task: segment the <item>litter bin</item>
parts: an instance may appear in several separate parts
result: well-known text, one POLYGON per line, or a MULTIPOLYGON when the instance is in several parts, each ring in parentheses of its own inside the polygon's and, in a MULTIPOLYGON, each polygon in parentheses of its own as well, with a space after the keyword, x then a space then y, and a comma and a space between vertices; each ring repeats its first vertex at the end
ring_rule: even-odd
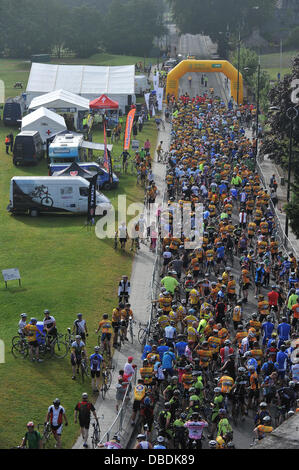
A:
POLYGON ((284 186, 285 184, 285 178, 283 177, 282 176, 280 182, 281 186, 284 186))

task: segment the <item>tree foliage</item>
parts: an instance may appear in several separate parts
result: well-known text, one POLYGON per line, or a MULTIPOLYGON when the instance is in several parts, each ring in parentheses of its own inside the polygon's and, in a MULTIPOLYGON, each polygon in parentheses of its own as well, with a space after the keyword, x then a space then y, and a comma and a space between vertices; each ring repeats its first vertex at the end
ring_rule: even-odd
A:
POLYGON ((228 29, 232 33, 237 32, 241 28, 243 35, 251 31, 253 27, 262 26, 270 17, 273 13, 276 4, 276 0, 201 0, 190 0, 187 2, 184 0, 168 0, 175 21, 182 33, 188 33, 192 34, 203 33, 213 36, 228 29))
POLYGON ((89 0, 38 0, 11 0, 7 2, 0 0, 0 54, 10 57, 29 58, 32 54, 56 52, 59 57, 63 49, 68 49, 74 52, 79 57, 87 57, 105 47, 108 52, 141 55, 147 54, 152 48, 154 38, 163 35, 164 31, 162 23, 163 0, 89 0))
MULTIPOLYGON (((292 91, 291 82, 295 79, 299 77, 299 54, 293 61, 293 65, 291 74, 285 75, 283 79, 272 88, 269 93, 270 107, 267 122, 268 131, 262 145, 261 150, 264 154, 268 154, 271 159, 286 169, 289 163, 290 135, 290 128, 291 122, 287 115, 288 109, 294 107, 294 103, 292 103, 291 96, 292 91)), ((285 209, 290 221, 293 230, 297 237, 299 237, 299 117, 293 121, 293 149, 291 166, 294 182, 292 185, 292 197, 290 203, 286 205, 285 209)))

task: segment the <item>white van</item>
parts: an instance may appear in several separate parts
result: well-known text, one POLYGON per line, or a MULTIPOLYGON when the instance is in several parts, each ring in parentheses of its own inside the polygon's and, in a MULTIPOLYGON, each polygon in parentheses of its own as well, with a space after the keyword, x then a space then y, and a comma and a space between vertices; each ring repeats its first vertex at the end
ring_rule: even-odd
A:
MULTIPOLYGON (((64 176, 60 177, 50 176, 32 176, 24 177, 20 176, 11 178, 10 191, 10 202, 6 210, 12 213, 27 213, 34 217, 41 213, 58 212, 66 212, 70 213, 83 214, 87 213, 88 209, 89 182, 85 179, 81 177, 64 176)), ((97 207, 96 214, 106 214, 112 207, 110 200, 97 190, 96 195, 96 203, 97 207)))

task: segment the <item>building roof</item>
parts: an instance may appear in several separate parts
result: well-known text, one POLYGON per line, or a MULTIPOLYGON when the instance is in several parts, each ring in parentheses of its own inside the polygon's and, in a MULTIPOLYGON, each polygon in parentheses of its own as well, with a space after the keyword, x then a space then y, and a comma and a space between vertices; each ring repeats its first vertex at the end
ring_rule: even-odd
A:
POLYGON ((59 115, 54 112, 47 109, 43 107, 41 107, 31 113, 27 115, 22 118, 22 129, 30 124, 39 120, 42 119, 46 118, 59 124, 65 128, 66 128, 64 117, 59 115))
POLYGON ((38 96, 33 99, 30 104, 29 109, 36 109, 42 106, 49 108, 75 108, 81 110, 89 110, 89 100, 78 95, 61 89, 38 96))
POLYGON ((52 64, 32 63, 30 74, 27 86, 27 93, 48 93, 62 89, 75 94, 83 95, 98 94, 96 95, 107 94, 114 95, 118 94, 133 95, 135 92, 135 65, 121 66, 94 66, 72 65, 58 65, 52 64))

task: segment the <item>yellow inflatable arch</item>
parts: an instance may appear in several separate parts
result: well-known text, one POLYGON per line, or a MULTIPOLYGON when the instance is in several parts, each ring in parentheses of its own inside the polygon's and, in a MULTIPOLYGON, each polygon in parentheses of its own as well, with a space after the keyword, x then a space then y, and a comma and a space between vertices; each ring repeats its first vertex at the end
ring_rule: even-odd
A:
MULTIPOLYGON (((237 103, 238 87, 238 70, 229 62, 225 60, 183 60, 170 71, 167 77, 166 96, 169 94, 178 97, 179 81, 181 77, 188 73, 194 72, 205 73, 215 73, 213 72, 223 73, 231 81, 231 95, 237 103)), ((241 72, 239 75, 239 98, 238 100, 239 104, 243 103, 243 78, 241 72)))

